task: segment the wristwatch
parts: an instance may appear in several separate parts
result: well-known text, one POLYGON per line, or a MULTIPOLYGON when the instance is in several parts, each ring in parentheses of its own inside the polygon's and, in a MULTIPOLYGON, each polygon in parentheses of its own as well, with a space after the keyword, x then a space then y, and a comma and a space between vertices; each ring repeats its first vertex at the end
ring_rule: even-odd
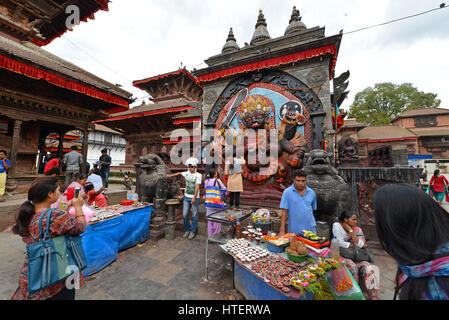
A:
POLYGON ((352 228, 349 232, 349 233, 353 233, 354 232, 352 228))

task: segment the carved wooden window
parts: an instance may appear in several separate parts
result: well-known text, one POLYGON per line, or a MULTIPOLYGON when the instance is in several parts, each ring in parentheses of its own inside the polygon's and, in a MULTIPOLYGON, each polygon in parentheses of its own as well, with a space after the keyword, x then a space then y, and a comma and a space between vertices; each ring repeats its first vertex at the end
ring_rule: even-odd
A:
POLYGON ((0 120, 0 133, 3 134, 7 134, 8 132, 8 121, 6 120, 0 120))
POLYGON ((428 127, 437 126, 437 121, 436 116, 429 115, 431 116, 426 116, 418 117, 414 118, 415 126, 416 127, 428 127))
POLYGON ((107 145, 111 145, 112 143, 112 134, 106 133, 104 135, 104 143, 107 145))

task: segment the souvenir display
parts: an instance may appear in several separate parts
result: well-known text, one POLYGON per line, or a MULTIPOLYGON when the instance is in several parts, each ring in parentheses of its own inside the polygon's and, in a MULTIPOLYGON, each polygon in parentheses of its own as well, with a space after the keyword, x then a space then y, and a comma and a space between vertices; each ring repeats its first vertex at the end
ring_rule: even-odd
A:
POLYGON ((90 220, 90 223, 96 223, 105 220, 111 219, 121 215, 120 213, 115 212, 111 210, 100 209, 96 209, 94 215, 90 220))
POLYGON ((231 209, 227 209, 221 210, 208 216, 208 221, 223 222, 228 224, 232 224, 238 221, 242 221, 244 220, 251 215, 254 211, 254 209, 231 209))
POLYGON ((239 261, 245 264, 253 263, 267 256, 268 256, 268 251, 264 249, 256 247, 250 245, 250 242, 244 239, 232 239, 227 242, 225 246, 226 250, 232 255, 239 261))
POLYGON ((297 235, 297 240, 301 240, 300 241, 305 243, 305 244, 317 249, 321 249, 325 247, 329 247, 331 245, 330 244, 329 240, 324 237, 321 237, 310 231, 304 230, 303 230, 301 235, 297 235))
POLYGON ((269 244, 276 247, 287 247, 290 242, 290 238, 291 238, 295 235, 290 233, 279 237, 274 234, 270 235, 272 236, 267 235, 263 236, 262 239, 269 244))
POLYGON ((264 208, 260 208, 252 214, 252 220, 256 223, 270 223, 272 222, 272 218, 269 210, 264 208))

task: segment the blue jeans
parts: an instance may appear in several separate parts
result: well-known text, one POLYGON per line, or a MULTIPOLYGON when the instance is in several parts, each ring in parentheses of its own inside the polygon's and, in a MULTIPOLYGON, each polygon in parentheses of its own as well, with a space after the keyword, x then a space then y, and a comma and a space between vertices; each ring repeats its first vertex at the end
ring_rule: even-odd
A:
POLYGON ((105 171, 101 170, 100 173, 100 174, 104 181, 104 187, 107 188, 108 188, 109 183, 109 179, 110 171, 109 169, 107 170, 103 170, 105 171))
POLYGON ((198 213, 199 207, 199 203, 200 199, 196 199, 195 205, 192 206, 191 202, 193 198, 186 198, 185 196, 183 203, 183 216, 185 231, 195 233, 197 230, 198 220, 199 216, 198 213), (190 224, 189 213, 191 207, 192 209, 192 224, 190 224))

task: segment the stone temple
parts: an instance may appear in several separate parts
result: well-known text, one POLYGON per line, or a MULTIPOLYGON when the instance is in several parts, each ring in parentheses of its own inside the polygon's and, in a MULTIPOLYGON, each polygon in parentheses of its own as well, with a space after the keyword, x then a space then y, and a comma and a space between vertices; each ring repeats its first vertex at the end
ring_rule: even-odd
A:
MULTIPOLYGON (((249 129, 266 129, 268 142, 268 129, 276 129, 279 133, 279 158, 276 163, 248 165, 244 166, 244 191, 241 196, 243 202, 255 201, 262 196, 267 201, 278 205, 284 189, 290 185, 291 171, 302 167, 304 158, 312 149, 323 149, 333 154, 335 133, 332 121, 334 99, 330 86, 335 74, 335 70, 342 34, 326 36, 324 27, 307 27, 303 21, 299 11, 294 6, 290 19, 286 21, 285 33, 277 38, 270 35, 268 22, 260 9, 252 38, 242 46, 238 44, 232 27, 220 53, 205 60, 207 67, 193 72, 203 89, 202 112, 203 130, 213 128, 218 130, 229 129, 237 133, 244 133, 249 129), (260 174, 260 168, 266 169, 264 174, 260 174)), ((245 155, 252 146, 248 143, 242 141, 236 143, 236 147, 244 148, 245 155)), ((207 144, 213 140, 216 145, 218 140, 203 134, 203 143, 207 144)), ((219 172, 224 168, 218 166, 219 172)))

